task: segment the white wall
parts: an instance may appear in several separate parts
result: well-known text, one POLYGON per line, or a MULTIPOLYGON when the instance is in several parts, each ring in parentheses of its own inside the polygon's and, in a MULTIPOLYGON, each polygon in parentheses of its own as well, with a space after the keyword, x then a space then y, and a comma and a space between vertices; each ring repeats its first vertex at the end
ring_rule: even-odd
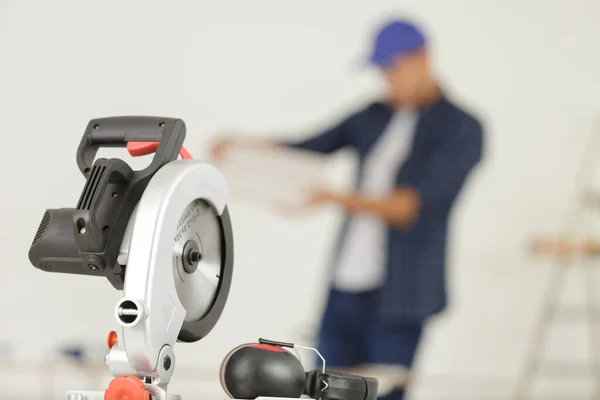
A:
MULTIPOLYGON (((235 1, 0 1, 0 119, 2 123, 2 171, 0 315, 0 340, 13 342, 18 359, 39 359, 54 344, 71 338, 102 342, 113 325, 112 308, 119 296, 105 280, 43 273, 28 265, 27 250, 45 208, 72 207, 84 183, 73 160, 77 144, 89 118, 128 114, 164 115, 184 118, 188 127, 187 147, 200 154, 214 135, 226 129, 287 132, 291 137, 334 119, 374 90, 374 77, 360 69, 372 29, 382 17, 406 13, 421 22, 430 34, 437 68, 451 94, 484 117, 487 128, 487 157, 456 209, 451 256, 453 308, 431 328, 418 364, 423 376, 455 376, 443 389, 424 378, 420 392, 437 396, 435 389, 465 395, 479 390, 474 377, 497 377, 484 390, 506 399, 508 386, 521 370, 548 275, 548 265, 530 263, 525 254, 526 242, 534 232, 558 229, 565 219, 577 168, 594 120, 600 117, 600 3, 592 0, 462 1, 311 0, 287 2, 273 0, 235 1)), ((232 211, 236 242, 236 278, 226 313, 213 333, 198 345, 180 345, 179 363, 209 366, 215 374, 220 359, 234 344, 263 336, 286 340, 309 340, 310 328, 317 319, 324 289, 320 283, 337 220, 335 215, 317 215, 308 221, 289 221, 258 208, 233 202, 232 211), (280 272, 291 278, 281 285, 280 272)))

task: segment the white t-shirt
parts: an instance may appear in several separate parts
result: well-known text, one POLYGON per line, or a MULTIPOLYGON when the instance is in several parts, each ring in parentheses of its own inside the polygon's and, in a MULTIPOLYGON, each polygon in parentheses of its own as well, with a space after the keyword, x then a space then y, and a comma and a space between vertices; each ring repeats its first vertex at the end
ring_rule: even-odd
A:
MULTIPOLYGON (((355 214, 351 217, 345 237, 341 247, 333 278, 333 285, 335 289, 349 292, 359 292, 373 290, 381 287, 386 277, 387 247, 387 234, 388 228, 385 222, 371 214, 355 214)), ((387 126, 385 131, 372 148, 364 161, 362 178, 358 191, 361 195, 368 197, 383 197, 387 195, 394 189, 396 176, 400 167, 405 161, 409 154, 418 114, 412 110, 403 110, 396 113, 387 126)))

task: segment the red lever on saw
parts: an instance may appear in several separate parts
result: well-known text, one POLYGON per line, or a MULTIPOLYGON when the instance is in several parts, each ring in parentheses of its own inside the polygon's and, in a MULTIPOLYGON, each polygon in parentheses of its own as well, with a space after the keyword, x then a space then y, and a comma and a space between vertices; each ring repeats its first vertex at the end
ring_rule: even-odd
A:
MULTIPOLYGON (((146 155, 154 153, 157 149, 159 144, 158 142, 127 142, 127 149, 130 155, 134 157, 146 155)), ((193 158, 189 152, 182 146, 180 151, 180 155, 182 159, 191 159, 193 158)))

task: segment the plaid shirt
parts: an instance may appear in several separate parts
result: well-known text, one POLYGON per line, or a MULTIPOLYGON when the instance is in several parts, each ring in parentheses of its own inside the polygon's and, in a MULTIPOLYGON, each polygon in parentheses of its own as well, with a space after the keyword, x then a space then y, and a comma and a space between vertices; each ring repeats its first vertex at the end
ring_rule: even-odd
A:
MULTIPOLYGON (((416 225, 408 231, 389 226, 388 233, 387 278, 381 293, 380 315, 387 321, 421 323, 430 316, 442 311, 447 305, 446 282, 446 247, 449 217, 453 205, 470 172, 478 163, 482 156, 483 138, 482 127, 478 120, 452 103, 443 96, 439 101, 421 113, 416 128, 410 154, 396 174, 396 185, 409 185, 417 189, 421 195, 422 209, 416 225)), ((289 143, 289 146, 324 153, 331 153, 342 148, 352 147, 358 154, 361 168, 370 150, 384 132, 394 113, 392 109, 381 103, 374 103, 349 117, 331 129, 298 143, 289 143)), ((342 233, 342 240, 346 229, 342 233)))

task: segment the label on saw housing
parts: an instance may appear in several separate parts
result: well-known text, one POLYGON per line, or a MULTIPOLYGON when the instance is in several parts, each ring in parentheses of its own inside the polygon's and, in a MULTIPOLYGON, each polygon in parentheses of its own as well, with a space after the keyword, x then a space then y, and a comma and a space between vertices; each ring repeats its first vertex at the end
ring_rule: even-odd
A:
POLYGON ((177 244, 186 233, 193 225, 200 215, 202 211, 201 204, 201 200, 195 200, 185 209, 178 223, 176 231, 175 240, 177 244))

